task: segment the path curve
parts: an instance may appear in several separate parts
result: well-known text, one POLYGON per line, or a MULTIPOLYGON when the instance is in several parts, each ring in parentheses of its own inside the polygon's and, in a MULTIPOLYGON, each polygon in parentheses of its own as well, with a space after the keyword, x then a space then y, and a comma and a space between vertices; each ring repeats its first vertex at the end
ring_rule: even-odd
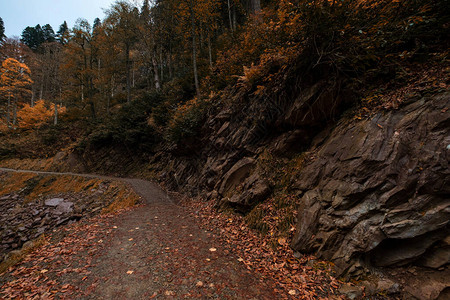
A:
POLYGON ((153 182, 145 180, 133 178, 124 178, 93 174, 88 174, 68 172, 37 171, 33 170, 28 170, 5 168, 0 167, 0 171, 8 172, 25 173, 29 173, 41 175, 45 175, 62 176, 66 175, 71 176, 77 176, 87 178, 94 178, 108 180, 112 180, 121 181, 129 184, 138 195, 142 197, 144 201, 148 204, 156 202, 163 203, 173 203, 172 199, 156 184, 153 182))
POLYGON ((73 299, 180 299, 186 298, 205 299, 282 299, 287 296, 276 295, 274 282, 258 273, 245 267, 233 253, 233 246, 223 243, 214 233, 203 230, 198 226, 195 214, 189 213, 183 208, 173 203, 168 195, 156 184, 145 180, 128 178, 118 178, 98 175, 19 170, 0 168, 0 171, 33 173, 44 175, 68 175, 115 180, 121 180, 130 184, 137 193, 145 199, 145 204, 108 218, 96 218, 71 228, 70 238, 65 240, 63 244, 46 245, 32 262, 38 264, 34 268, 45 269, 46 282, 54 281, 56 285, 66 287, 61 297, 73 299), (54 249, 64 249, 64 254, 54 255, 54 249))

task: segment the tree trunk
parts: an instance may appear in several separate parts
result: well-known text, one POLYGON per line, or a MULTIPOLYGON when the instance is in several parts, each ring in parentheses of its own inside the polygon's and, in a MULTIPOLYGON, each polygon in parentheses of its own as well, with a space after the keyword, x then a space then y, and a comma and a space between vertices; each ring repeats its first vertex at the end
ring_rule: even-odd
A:
POLYGON ((193 55, 193 61, 194 81, 197 94, 198 98, 200 95, 200 91, 198 79, 197 60, 196 42, 195 25, 195 19, 193 7, 193 1, 191 0, 190 3, 191 26, 192 41, 193 55))
MULTIPOLYGON (((90 105, 91 115, 94 121, 95 119, 96 121, 96 115, 95 104, 93 100, 91 100, 89 102, 90 105)), ((90 98, 92 99, 92 97, 90 98)))
POLYGON ((211 43, 211 40, 209 32, 208 33, 208 45, 209 61, 210 67, 212 70, 213 66, 212 51, 211 43))
POLYGON ((135 85, 135 73, 134 60, 132 63, 132 86, 134 89, 135 85))
POLYGON ((11 126, 11 98, 10 100, 11 96, 9 95, 8 95, 7 112, 7 125, 9 129, 11 126))
POLYGON ((156 53, 154 52, 152 56, 152 60, 153 70, 154 75, 155 89, 158 91, 160 91, 161 88, 159 75, 158 68, 158 64, 156 58, 156 53))
POLYGON ((13 125, 14 129, 15 129, 17 122, 17 102, 15 99, 13 102, 13 125))
POLYGON ((54 106, 54 125, 57 125, 58 123, 58 113, 57 104, 55 101, 54 106))
POLYGON ((128 44, 126 44, 126 84, 127 98, 127 102, 130 103, 131 101, 131 89, 130 62, 130 45, 128 44))
POLYGON ((227 1, 228 7, 228 11, 229 21, 230 29, 233 34, 234 31, 232 17, 231 9, 231 5, 230 0, 227 1))
POLYGON ((260 13, 261 9, 261 7, 260 0, 250 0, 250 14, 256 15, 260 13))
POLYGON ((173 72, 172 69, 172 65, 171 52, 169 52, 168 55, 168 67, 169 73, 169 77, 171 80, 173 75, 172 72, 173 72))
POLYGON ((164 71, 163 56, 163 52, 161 48, 160 51, 160 71, 161 73, 160 78, 160 82, 161 80, 160 85, 163 81, 164 83, 164 71))
POLYGON ((237 16, 236 7, 234 4, 232 8, 233 20, 233 31, 236 31, 237 23, 237 16))
POLYGON ((43 94, 44 84, 44 80, 42 77, 42 80, 40 88, 40 94, 39 99, 43 99, 43 94))
POLYGON ((34 107, 35 99, 35 88, 33 84, 32 90, 32 94, 30 106, 33 107, 34 107))

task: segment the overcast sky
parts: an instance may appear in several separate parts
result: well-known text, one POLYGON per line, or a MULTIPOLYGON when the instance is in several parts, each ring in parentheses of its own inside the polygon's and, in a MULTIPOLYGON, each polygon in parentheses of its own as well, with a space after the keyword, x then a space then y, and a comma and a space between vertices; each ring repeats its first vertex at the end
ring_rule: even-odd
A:
POLYGON ((103 9, 108 9, 115 0, 0 0, 0 16, 3 20, 5 24, 5 34, 9 37, 15 36, 20 36, 23 30, 28 26, 32 26, 50 24, 56 33, 60 25, 66 20, 70 29, 79 17, 87 19, 91 25, 96 17, 103 19, 104 15, 103 9))

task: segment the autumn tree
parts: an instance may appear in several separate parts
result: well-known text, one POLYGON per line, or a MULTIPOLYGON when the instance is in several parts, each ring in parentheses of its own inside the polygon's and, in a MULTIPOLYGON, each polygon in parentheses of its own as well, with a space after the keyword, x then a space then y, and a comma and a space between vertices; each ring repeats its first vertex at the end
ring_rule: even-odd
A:
POLYGON ((29 65, 29 60, 33 54, 29 48, 25 45, 16 37, 10 38, 5 38, 0 48, 0 61, 9 58, 13 58, 21 62, 23 62, 29 65))
POLYGON ((0 70, 0 96, 3 100, 7 100, 6 118, 8 126, 11 126, 11 123, 15 127, 17 123, 17 103, 24 95, 28 95, 31 93, 30 89, 32 82, 31 77, 30 79, 31 72, 27 65, 12 58, 8 58, 2 62, 0 70), (11 118, 11 108, 12 110, 12 121, 11 118))
POLYGON ((82 107, 89 105, 92 119, 96 119, 96 110, 93 95, 94 97, 94 78, 96 74, 94 66, 94 59, 92 53, 92 29, 88 21, 84 19, 78 19, 72 30, 72 35, 70 40, 64 49, 64 56, 62 64, 63 73, 66 73, 66 83, 68 87, 68 96, 72 101, 73 104, 80 103, 82 107))
POLYGON ((131 102, 131 71, 132 63, 130 58, 130 54, 137 41, 137 30, 138 26, 139 12, 137 8, 132 6, 130 3, 123 1, 118 1, 108 10, 105 22, 106 30, 111 32, 110 37, 114 39, 116 43, 122 45, 126 71, 126 82, 127 102, 131 102))

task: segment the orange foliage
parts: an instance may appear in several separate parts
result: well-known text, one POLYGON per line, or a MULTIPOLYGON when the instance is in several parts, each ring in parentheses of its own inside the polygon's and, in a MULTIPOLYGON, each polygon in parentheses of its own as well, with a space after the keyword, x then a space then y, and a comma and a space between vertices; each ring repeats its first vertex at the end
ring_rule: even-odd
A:
POLYGON ((17 99, 20 94, 31 93, 30 87, 33 82, 30 77, 31 72, 27 65, 16 60, 17 59, 9 58, 3 61, 0 68, 0 95, 3 95, 4 98, 9 97, 17 99))
MULTIPOLYGON (((29 129, 39 127, 41 126, 50 120, 54 113, 54 108, 47 108, 45 104, 44 100, 39 100, 32 108, 29 104, 25 104, 22 109, 18 113, 18 117, 20 121, 19 123, 19 127, 25 129, 29 129)), ((66 110, 66 108, 58 105, 58 114, 63 114, 66 110)))

